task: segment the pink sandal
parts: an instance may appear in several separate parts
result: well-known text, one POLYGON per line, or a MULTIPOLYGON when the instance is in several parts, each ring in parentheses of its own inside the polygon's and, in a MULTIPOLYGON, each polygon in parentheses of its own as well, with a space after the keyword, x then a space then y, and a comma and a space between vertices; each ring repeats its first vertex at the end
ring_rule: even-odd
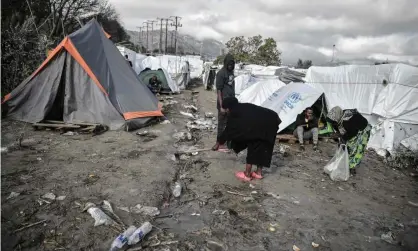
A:
POLYGON ((228 153, 231 151, 227 148, 218 148, 218 150, 216 151, 224 153, 228 153))
POLYGON ((252 178, 257 179, 263 179, 263 176, 260 175, 255 172, 252 172, 251 175, 252 178))
POLYGON ((247 182, 251 181, 251 178, 246 176, 244 172, 242 171, 238 172, 236 172, 235 175, 239 180, 247 182))

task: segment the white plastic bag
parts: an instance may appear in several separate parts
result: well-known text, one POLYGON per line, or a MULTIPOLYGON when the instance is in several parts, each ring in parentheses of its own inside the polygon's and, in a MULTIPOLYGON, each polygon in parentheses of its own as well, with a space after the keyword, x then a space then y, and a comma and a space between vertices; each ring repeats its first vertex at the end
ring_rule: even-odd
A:
POLYGON ((340 146, 337 150, 335 155, 330 161, 324 168, 324 172, 330 175, 331 180, 336 181, 347 181, 349 178, 349 164, 347 147, 344 145, 340 145, 340 146))

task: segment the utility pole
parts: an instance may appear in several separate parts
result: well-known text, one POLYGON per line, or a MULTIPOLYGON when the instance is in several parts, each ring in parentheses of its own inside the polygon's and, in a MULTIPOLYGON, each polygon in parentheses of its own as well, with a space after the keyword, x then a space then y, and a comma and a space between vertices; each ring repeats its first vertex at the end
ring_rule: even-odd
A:
POLYGON ((333 46, 332 57, 331 63, 332 62, 334 62, 335 52, 335 43, 333 46))
POLYGON ((143 23, 146 25, 146 52, 150 51, 149 50, 149 43, 148 45, 149 39, 149 24, 151 24, 147 21, 143 23))
POLYGON ((142 42, 141 43, 142 31, 144 28, 144 27, 137 26, 135 27, 139 29, 138 38, 138 46, 141 46, 142 42))
POLYGON ((174 23, 171 25, 175 27, 175 38, 174 45, 175 51, 175 55, 177 55, 177 33, 178 27, 182 27, 182 24, 180 24, 181 17, 177 16, 172 16, 169 18, 173 17, 174 19, 174 23))
POLYGON ((164 19, 162 18, 157 18, 160 22, 160 34, 159 49, 159 53, 162 54, 162 41, 163 27, 163 23, 164 19))
POLYGON ((157 21, 153 20, 148 22, 151 24, 151 55, 153 55, 153 49, 154 51, 153 42, 153 33, 154 23, 159 22, 157 21))
MULTIPOLYGON (((168 29, 169 23, 167 23, 171 20, 168 18, 161 18, 161 22, 165 21, 165 48, 164 53, 167 54, 168 46, 168 29)), ((161 46, 162 49, 162 34, 160 34, 161 46)))

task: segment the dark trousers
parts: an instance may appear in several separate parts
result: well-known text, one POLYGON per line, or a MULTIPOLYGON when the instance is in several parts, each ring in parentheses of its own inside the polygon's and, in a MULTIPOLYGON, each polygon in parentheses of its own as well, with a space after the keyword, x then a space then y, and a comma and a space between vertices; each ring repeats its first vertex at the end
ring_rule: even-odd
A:
POLYGON ((221 113, 219 108, 218 113, 218 119, 217 136, 217 142, 219 142, 220 137, 224 130, 226 126, 227 120, 227 114, 225 113, 221 113))

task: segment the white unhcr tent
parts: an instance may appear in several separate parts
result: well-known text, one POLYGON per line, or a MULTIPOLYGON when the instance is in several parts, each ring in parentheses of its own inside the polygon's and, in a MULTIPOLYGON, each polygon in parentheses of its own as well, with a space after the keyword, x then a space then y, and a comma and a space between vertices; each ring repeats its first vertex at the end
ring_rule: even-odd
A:
POLYGON ((279 116, 283 123, 280 124, 278 132, 283 130, 296 121, 296 118, 298 114, 302 113, 303 110, 311 106, 320 98, 323 93, 316 89, 303 83, 290 83, 277 90, 265 101, 260 105, 263 107, 268 108, 276 112, 279 116))
POLYGON ((238 97, 239 102, 244 103, 251 103, 259 106, 265 102, 270 96, 278 90, 286 85, 286 84, 277 79, 262 79, 252 78, 253 83, 249 87, 242 91, 238 97))
POLYGON ((325 94, 328 109, 338 105, 344 109, 351 109, 355 108, 367 118, 369 123, 373 125, 372 135, 369 141, 368 147, 376 150, 381 154, 385 154, 380 150, 386 150, 393 153, 401 142, 413 136, 418 133, 418 68, 403 64, 385 64, 381 65, 350 65, 335 67, 310 67, 307 72, 305 79, 306 83, 325 94))

